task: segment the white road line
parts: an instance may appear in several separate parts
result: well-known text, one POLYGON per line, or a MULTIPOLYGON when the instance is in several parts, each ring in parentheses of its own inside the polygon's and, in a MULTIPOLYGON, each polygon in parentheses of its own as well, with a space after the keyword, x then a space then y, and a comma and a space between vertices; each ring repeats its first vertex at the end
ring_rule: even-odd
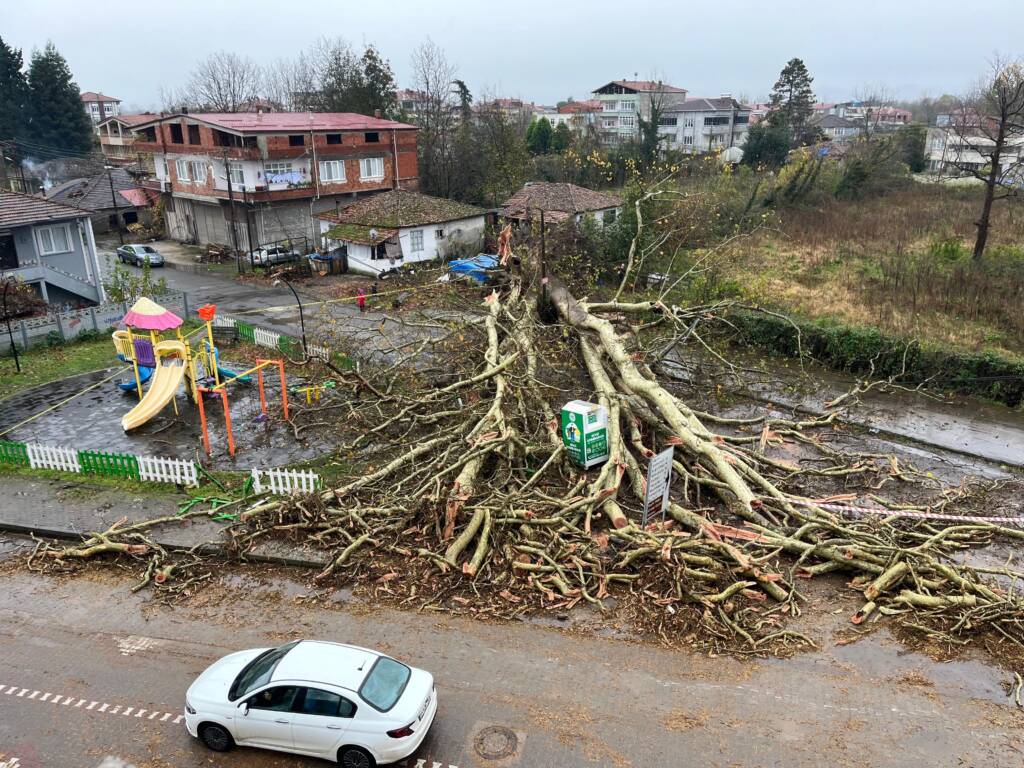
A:
POLYGON ((163 722, 165 721, 172 716, 172 713, 168 712, 166 713, 164 713, 164 714, 160 721, 163 722))
POLYGON ((32 694, 27 698, 31 699, 35 699, 40 693, 41 692, 37 690, 32 692, 32 694))
POLYGON ((51 695, 49 692, 45 692, 40 699, 41 702, 46 702, 52 694, 51 695))
POLYGON ((17 695, 17 697, 22 697, 30 690, 27 688, 22 688, 17 695))
POLYGON ((13 691, 17 690, 17 686, 11 686, 5 693, 5 695, 10 695, 13 691))
POLYGON ((103 703, 99 710, 100 714, 106 712, 110 705, 107 703, 103 703))
POLYGON ((148 710, 144 709, 140 709, 136 712, 135 717, 140 718, 141 718, 143 714, 148 710))
POLYGON ((89 707, 88 705, 87 710, 93 710, 98 704, 99 703, 95 701, 91 701, 89 707))
POLYGON ((128 716, 133 711, 134 707, 127 707, 122 713, 123 715, 128 716))
POLYGON ((87 700, 83 699, 80 699, 75 705, 76 708, 78 708, 85 704, 87 700))

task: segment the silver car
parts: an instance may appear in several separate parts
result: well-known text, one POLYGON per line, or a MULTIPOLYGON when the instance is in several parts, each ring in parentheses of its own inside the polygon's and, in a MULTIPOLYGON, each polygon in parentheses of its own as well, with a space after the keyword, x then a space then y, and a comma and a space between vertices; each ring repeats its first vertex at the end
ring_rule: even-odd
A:
POLYGON ((130 264, 140 267, 146 262, 152 267, 164 266, 164 258, 158 251, 151 246, 147 245, 140 245, 130 244, 120 246, 116 252, 118 259, 123 263, 130 264))
POLYGON ((301 256, 300 252, 281 246, 272 246, 274 247, 263 248, 253 251, 253 261, 255 265, 264 267, 298 260, 301 256))

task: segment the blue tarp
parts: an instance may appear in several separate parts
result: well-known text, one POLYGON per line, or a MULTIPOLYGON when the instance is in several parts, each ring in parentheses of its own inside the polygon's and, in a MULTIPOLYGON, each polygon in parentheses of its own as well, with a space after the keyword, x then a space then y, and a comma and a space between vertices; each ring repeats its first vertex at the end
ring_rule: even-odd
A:
POLYGON ((470 259, 453 260, 448 265, 453 278, 467 276, 481 284, 486 281, 486 270, 498 267, 498 256, 487 254, 481 254, 470 259))

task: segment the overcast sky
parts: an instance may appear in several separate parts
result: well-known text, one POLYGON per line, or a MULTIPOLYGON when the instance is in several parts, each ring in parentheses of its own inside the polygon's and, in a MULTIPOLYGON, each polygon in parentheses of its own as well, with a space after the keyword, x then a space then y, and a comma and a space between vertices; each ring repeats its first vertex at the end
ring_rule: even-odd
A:
POLYGON ((1024 49, 1024 0, 858 0, 854 2, 811 2, 807 0, 519 0, 499 3, 464 0, 302 0, 174 0, 164 3, 99 0, 0 0, 0 37, 28 53, 50 39, 67 58, 81 90, 96 90, 123 99, 125 108, 158 108, 158 88, 182 85, 193 62, 214 50, 227 49, 265 61, 290 54, 320 35, 340 35, 357 45, 373 42, 391 62, 400 86, 409 86, 409 52, 428 35, 445 50, 475 94, 485 91, 550 104, 570 96, 581 98, 609 80, 634 77, 661 79, 689 90, 691 96, 715 96, 726 92, 754 99, 766 96, 785 61, 797 55, 808 65, 819 100, 849 99, 864 85, 884 85, 898 98, 963 91, 978 77, 995 51, 1016 56, 1024 49))

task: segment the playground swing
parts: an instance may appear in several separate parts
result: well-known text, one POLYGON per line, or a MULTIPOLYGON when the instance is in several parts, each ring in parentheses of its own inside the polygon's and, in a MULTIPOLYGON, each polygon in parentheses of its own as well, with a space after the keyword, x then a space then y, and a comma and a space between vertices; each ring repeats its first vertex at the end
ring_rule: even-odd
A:
POLYGON ((285 420, 289 419, 289 408, 285 369, 283 360, 277 359, 271 360, 257 359, 255 367, 211 387, 199 387, 196 401, 199 409, 204 448, 207 454, 211 454, 211 448, 205 406, 203 400, 206 395, 219 396, 223 407, 226 431, 230 456, 235 456, 235 447, 227 386, 235 381, 256 373, 260 401, 261 415, 267 418, 268 412, 264 380, 264 369, 270 366, 277 366, 279 371, 282 397, 282 407, 285 420))

